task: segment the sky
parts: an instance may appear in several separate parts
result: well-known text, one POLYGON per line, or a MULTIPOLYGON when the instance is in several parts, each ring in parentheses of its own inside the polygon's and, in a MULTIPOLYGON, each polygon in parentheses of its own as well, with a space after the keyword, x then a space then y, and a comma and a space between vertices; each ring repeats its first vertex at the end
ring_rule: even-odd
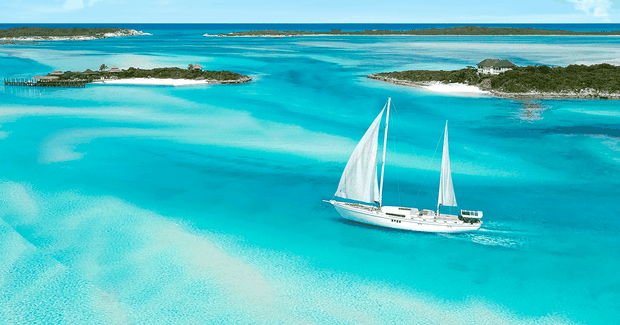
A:
POLYGON ((488 0, 431 0, 311 0, 269 0, 265 1, 247 0, 134 0, 130 1, 116 0, 0 0, 0 24, 5 23, 620 23, 620 13, 616 12, 616 5, 620 0, 522 0, 518 1, 488 0))

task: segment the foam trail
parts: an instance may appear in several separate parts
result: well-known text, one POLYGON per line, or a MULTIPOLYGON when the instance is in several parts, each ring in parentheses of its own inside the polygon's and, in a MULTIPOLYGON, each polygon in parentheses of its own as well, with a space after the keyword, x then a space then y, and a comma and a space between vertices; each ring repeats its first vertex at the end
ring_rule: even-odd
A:
POLYGON ((489 232, 483 231, 481 234, 480 231, 477 232, 458 234, 440 234, 440 236, 453 239, 474 243, 483 245, 488 246, 499 246, 509 248, 518 248, 524 245, 525 239, 518 236, 502 234, 503 235, 495 235, 493 231, 489 232))
POLYGON ((508 235, 529 236, 535 236, 536 234, 534 233, 522 231, 514 230, 508 230, 490 229, 482 227, 477 231, 480 232, 492 234, 503 234, 508 235))

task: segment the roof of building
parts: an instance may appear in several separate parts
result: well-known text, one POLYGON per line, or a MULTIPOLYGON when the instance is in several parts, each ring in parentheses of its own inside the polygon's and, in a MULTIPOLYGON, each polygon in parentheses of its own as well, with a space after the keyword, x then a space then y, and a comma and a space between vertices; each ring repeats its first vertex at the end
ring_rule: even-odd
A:
POLYGON ((47 80, 59 79, 58 78, 60 77, 54 76, 36 76, 32 77, 32 79, 47 80))
POLYGON ((485 59, 476 65, 480 68, 509 68, 516 67, 516 65, 511 62, 507 60, 491 59, 485 59))
POLYGON ((64 73, 60 70, 54 70, 54 72, 48 74, 51 75, 61 75, 64 73))
POLYGON ((122 71, 119 67, 115 66, 111 67, 113 68, 110 68, 109 72, 120 72, 122 71))
POLYGON ((193 69, 196 70, 202 70, 203 68, 202 66, 197 63, 193 65, 193 69))

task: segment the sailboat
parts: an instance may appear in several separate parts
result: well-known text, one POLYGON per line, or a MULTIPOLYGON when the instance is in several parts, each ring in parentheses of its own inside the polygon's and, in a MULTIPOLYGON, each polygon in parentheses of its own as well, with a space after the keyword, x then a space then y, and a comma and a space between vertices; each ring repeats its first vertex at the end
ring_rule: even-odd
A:
POLYGON ((437 210, 420 209, 412 207, 382 206, 386 148, 389 123, 391 98, 388 98, 387 104, 373 122, 357 145, 350 158, 341 177, 337 190, 334 196, 349 201, 335 200, 324 201, 333 205, 340 215, 346 219, 357 222, 376 226, 413 231, 451 233, 466 232, 478 230, 482 223, 481 219, 483 215, 482 211, 461 210, 459 215, 440 213, 441 206, 457 206, 451 175, 448 140, 448 129, 447 120, 445 128, 437 210), (381 119, 386 112, 384 132, 383 151, 380 182, 377 181, 378 153, 378 138, 381 119))

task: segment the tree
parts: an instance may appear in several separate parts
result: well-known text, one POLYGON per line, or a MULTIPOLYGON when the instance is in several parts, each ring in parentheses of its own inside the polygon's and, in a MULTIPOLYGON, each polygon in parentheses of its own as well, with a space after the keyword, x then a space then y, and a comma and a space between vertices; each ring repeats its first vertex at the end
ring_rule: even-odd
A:
POLYGON ((108 69, 107 65, 103 64, 102 64, 99 69, 99 71, 103 71, 108 69))
POLYGON ((188 66, 188 70, 192 70, 194 67, 194 65, 193 64, 189 64, 188 66))

